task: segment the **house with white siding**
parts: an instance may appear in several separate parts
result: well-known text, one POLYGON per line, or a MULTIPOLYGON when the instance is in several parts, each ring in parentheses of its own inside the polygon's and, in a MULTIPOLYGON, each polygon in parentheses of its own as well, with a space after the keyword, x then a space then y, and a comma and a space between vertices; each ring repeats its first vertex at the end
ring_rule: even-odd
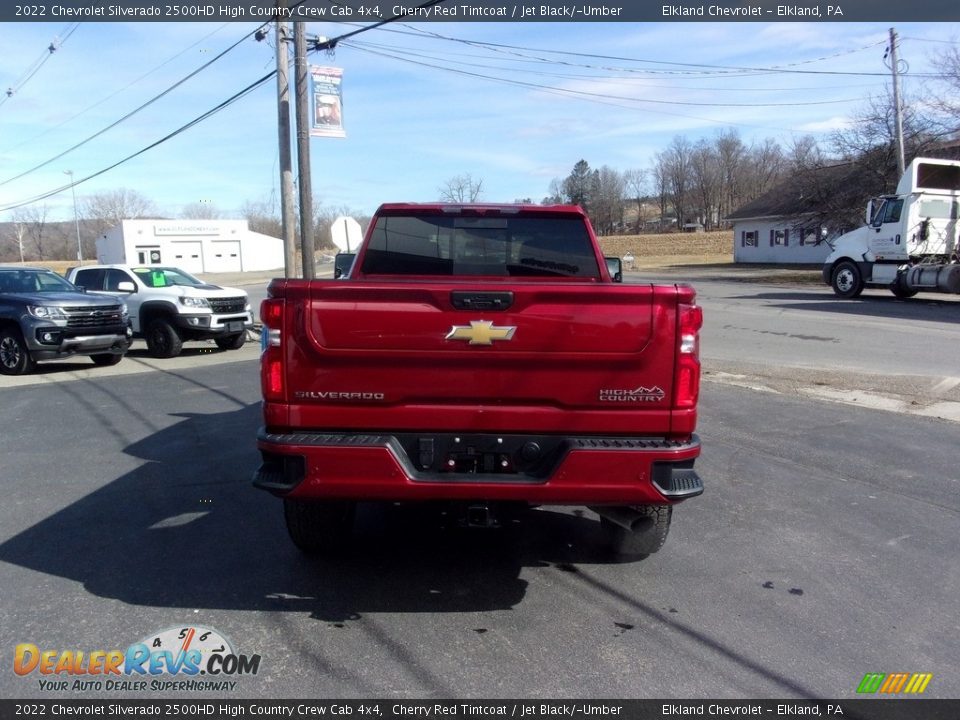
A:
MULTIPOLYGON (((857 194, 856 169, 852 164, 845 163, 819 169, 803 178, 797 177, 791 178, 727 216, 726 220, 733 223, 734 239, 734 261, 740 263, 821 264, 832 250, 829 241, 851 228, 827 226, 822 219, 828 214, 822 197, 857 194)), ((864 206, 871 195, 867 192, 863 198, 864 206)))

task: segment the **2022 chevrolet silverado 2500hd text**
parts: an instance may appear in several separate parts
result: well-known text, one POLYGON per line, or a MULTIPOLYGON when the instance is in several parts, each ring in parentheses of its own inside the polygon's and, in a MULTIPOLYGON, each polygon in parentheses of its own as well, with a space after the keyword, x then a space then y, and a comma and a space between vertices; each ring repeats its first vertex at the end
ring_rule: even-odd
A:
POLYGON ((257 438, 262 460, 253 484, 283 498, 286 523, 293 542, 305 552, 333 551, 346 545, 357 501, 446 501, 459 508, 468 524, 491 525, 501 505, 585 505, 596 511, 616 552, 643 557, 664 545, 675 503, 703 492, 703 483, 692 467, 701 450, 695 431, 700 372, 698 339, 703 314, 689 285, 622 284, 618 259, 603 256, 586 215, 577 206, 386 204, 377 209, 347 280, 273 279, 261 308, 263 422, 257 438))
POLYGON ((68 273, 67 278, 92 294, 105 294, 124 299, 128 307, 134 336, 145 339, 149 351, 154 357, 167 358, 179 355, 184 341, 213 339, 220 349, 240 349, 245 342, 247 330, 253 326, 248 295, 244 290, 211 285, 178 268, 155 266, 92 265, 73 268, 68 273))
POLYGON ((17 375, 32 372, 37 361, 60 359, 78 355, 87 355, 98 365, 114 365, 121 361, 129 346, 131 337, 126 306, 116 299, 86 294, 56 273, 46 269, 21 266, 0 266, 0 374, 17 375))

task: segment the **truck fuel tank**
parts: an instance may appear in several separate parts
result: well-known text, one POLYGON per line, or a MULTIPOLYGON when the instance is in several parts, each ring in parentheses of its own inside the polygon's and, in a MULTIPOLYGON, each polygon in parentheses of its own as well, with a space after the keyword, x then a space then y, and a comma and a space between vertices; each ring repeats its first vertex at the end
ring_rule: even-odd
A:
POLYGON ((906 272, 905 281, 908 288, 912 290, 934 290, 947 293, 960 294, 960 264, 942 264, 934 265, 920 264, 912 267, 906 272))

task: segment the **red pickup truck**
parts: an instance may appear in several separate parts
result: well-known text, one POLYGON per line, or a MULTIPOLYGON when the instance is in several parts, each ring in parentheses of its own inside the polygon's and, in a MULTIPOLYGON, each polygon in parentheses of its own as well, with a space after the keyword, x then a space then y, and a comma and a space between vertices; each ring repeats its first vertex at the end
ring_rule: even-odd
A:
POLYGON ((660 549, 667 536, 674 504, 704 491, 693 465, 701 450, 695 431, 700 372, 698 336, 703 314, 689 285, 623 284, 618 258, 604 258, 585 213, 577 206, 385 204, 376 211, 347 278, 331 280, 273 279, 260 313, 263 324, 261 370, 264 424, 257 436, 262 460, 253 484, 283 498, 287 528, 294 543, 307 553, 341 549, 350 536, 357 501, 447 501, 472 525, 493 525, 502 505, 586 505, 596 512, 616 552, 642 557, 660 549))

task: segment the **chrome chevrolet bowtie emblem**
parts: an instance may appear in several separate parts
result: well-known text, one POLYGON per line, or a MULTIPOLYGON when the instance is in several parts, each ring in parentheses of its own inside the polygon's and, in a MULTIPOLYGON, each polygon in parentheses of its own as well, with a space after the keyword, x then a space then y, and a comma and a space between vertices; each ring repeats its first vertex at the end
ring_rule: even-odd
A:
POLYGON ((470 326, 453 326, 444 339, 451 340, 468 340, 470 345, 492 345, 494 340, 511 340, 516 330, 515 326, 500 327, 494 325, 492 321, 470 321, 470 326))

